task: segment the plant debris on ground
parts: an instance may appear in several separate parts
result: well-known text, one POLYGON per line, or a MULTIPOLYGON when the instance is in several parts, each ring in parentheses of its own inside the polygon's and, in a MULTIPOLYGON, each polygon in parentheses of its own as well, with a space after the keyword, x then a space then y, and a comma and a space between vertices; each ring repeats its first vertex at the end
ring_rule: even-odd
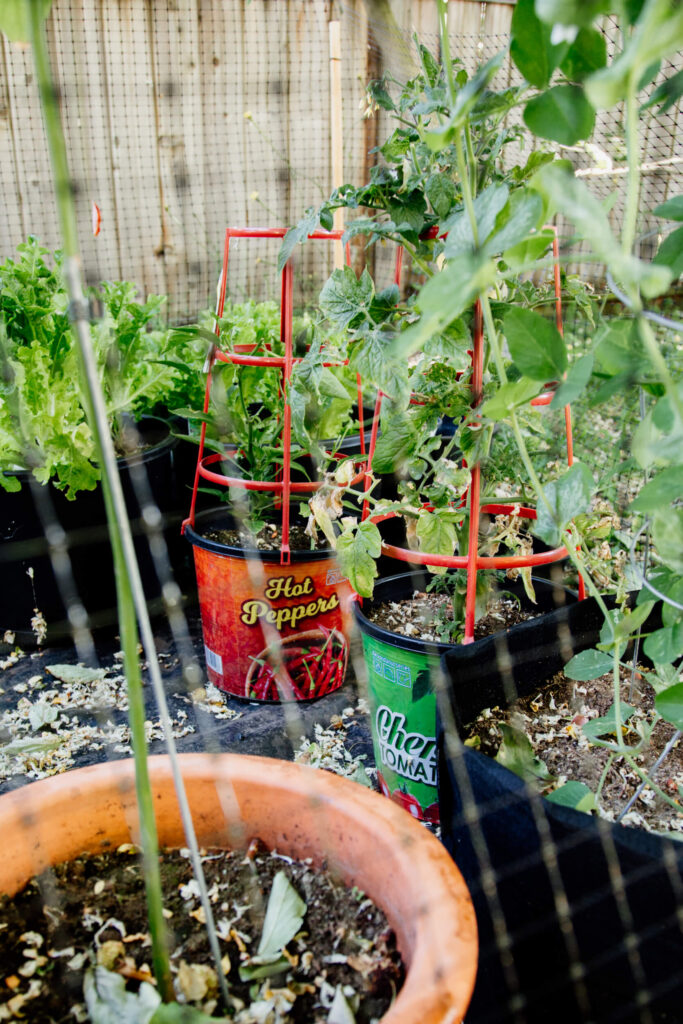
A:
MULTIPOLYGON (((466 743, 512 767, 502 751, 505 727, 524 733, 530 745, 526 761, 530 775, 536 775, 544 793, 549 793, 571 780, 584 783, 598 798, 587 802, 586 809, 595 811, 608 820, 616 821, 641 783, 640 777, 617 756, 599 786, 611 752, 590 742, 582 728, 590 722, 607 714, 612 706, 614 697, 612 676, 608 673, 588 683, 573 682, 561 671, 541 690, 518 701, 512 709, 486 708, 469 728, 466 743)), ((631 694, 631 671, 621 666, 621 697, 625 720, 623 741, 631 746, 640 741, 640 734, 655 718, 654 693, 645 673, 636 672, 634 689, 631 694)), ((676 838, 683 834, 683 803, 679 814, 649 787, 645 787, 632 807, 621 819, 622 823, 658 833, 666 833, 676 838)), ((683 792, 683 749, 679 739, 655 775, 655 783, 670 797, 680 803, 683 792)), ((660 719, 655 726, 649 742, 637 756, 638 765, 647 774, 675 732, 674 726, 660 719)), ((506 733, 519 753, 520 745, 514 734, 506 733)))
MULTIPOLYGON (((213 907, 231 1003, 227 1010, 238 1024, 322 1024, 332 1019, 367 1024, 382 1017, 404 980, 404 966, 384 914, 358 888, 348 888, 308 860, 301 862, 267 850, 255 839, 246 851, 201 850, 209 897, 213 907), (338 1016, 342 1006, 348 1016, 338 1016), (336 1015, 329 1014, 336 1002, 336 1015)), ((3 962, 5 996, 0 1008, 0 1020, 29 1019, 36 1024, 58 1024, 89 1019, 83 996, 84 974, 95 966, 119 975, 133 994, 152 982, 151 949, 138 848, 127 843, 115 851, 97 856, 84 856, 43 873, 13 899, 1 898, 0 954, 3 962)), ((177 998, 210 1014, 224 1016, 218 997, 218 980, 204 925, 204 913, 186 850, 164 852, 161 863, 166 918, 173 937, 171 962, 177 998)))

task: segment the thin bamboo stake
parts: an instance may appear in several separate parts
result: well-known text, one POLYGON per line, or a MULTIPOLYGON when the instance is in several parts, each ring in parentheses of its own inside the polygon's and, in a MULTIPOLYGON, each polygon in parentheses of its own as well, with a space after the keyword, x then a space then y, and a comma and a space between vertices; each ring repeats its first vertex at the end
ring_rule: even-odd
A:
MULTIPOLYGON (((332 20, 329 25, 330 81, 330 131, 332 188, 336 189, 343 184, 343 134, 342 101, 341 50, 341 38, 340 21, 332 20)), ((344 255, 342 241, 338 240, 334 242, 334 268, 338 269, 344 267, 344 255)), ((344 218, 343 209, 335 209, 333 225, 335 230, 344 228, 344 218)))

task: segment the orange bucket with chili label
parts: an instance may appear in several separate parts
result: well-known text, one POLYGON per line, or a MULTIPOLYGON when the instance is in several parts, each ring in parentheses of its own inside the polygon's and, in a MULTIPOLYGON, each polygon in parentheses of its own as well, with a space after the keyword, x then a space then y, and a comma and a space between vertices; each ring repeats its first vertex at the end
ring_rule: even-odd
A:
POLYGON ((290 565, 280 565, 280 550, 249 550, 202 535, 207 530, 234 529, 232 516, 222 510, 201 514, 194 527, 186 525, 185 536, 193 546, 208 679, 221 690, 252 701, 310 700, 338 690, 344 680, 348 659, 348 643, 352 590, 338 568, 333 552, 328 549, 292 551, 290 565))

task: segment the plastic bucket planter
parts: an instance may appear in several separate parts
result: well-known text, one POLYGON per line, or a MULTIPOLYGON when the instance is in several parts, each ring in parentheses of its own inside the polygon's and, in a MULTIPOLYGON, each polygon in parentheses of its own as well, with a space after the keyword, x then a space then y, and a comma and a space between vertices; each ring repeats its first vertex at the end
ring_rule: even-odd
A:
POLYGON ((280 551, 247 550, 202 536, 206 528, 232 529, 236 523, 225 510, 214 510, 198 516, 194 527, 186 525, 185 536, 193 546, 208 677, 219 689, 242 698, 267 701, 315 699, 339 688, 344 680, 348 658, 348 628, 351 591, 330 550, 291 551, 291 565, 280 565, 280 551))
MULTIPOLYGON (((503 694, 508 680, 523 675, 530 685, 547 680, 573 653, 596 642, 602 618, 593 601, 577 602, 575 595, 542 579, 533 578, 537 602, 535 607, 527 600, 521 581, 506 581, 504 589, 517 595, 522 605, 537 612, 534 618, 468 645, 432 643, 390 632, 370 622, 360 607, 356 606, 356 617, 361 632, 367 673, 373 740, 381 790, 416 817, 438 823, 436 697, 432 682, 441 676, 440 658, 447 670, 453 701, 453 713, 458 724, 485 694, 489 701, 503 694), (571 617, 577 633, 570 641, 566 626, 571 617), (504 662, 500 656, 503 647, 506 653, 504 662)), ((362 606, 367 610, 374 604, 405 599, 424 586, 427 578, 421 573, 408 573, 383 580, 376 584, 374 598, 362 606)))
POLYGON ((447 644, 428 643, 391 632, 371 622, 364 613, 373 605, 393 600, 397 601, 407 598, 425 582, 422 574, 405 573, 382 580, 376 584, 373 600, 354 605, 355 616, 361 635, 367 675, 373 742, 380 786, 384 794, 403 806, 416 818, 436 823, 439 819, 436 782, 436 710, 434 693, 430 684, 432 673, 438 671, 440 657, 448 648, 447 644))

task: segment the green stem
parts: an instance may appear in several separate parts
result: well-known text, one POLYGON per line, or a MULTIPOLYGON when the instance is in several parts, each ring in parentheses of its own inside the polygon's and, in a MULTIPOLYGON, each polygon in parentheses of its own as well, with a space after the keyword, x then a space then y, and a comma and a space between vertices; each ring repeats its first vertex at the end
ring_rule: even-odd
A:
MULTIPOLYGON (((144 706, 137 649, 138 637, 129 579, 123 554, 123 544, 114 510, 110 482, 103 472, 102 483, 117 581, 121 638, 128 689, 131 729, 134 750, 145 878, 155 971, 160 992, 166 1001, 174 998, 162 902, 153 801, 147 769, 144 706)), ((36 71, 53 171, 65 261, 65 276, 72 307, 72 320, 82 379, 86 379, 81 345, 88 342, 89 329, 81 276, 76 217, 61 119, 51 73, 40 4, 27 2, 36 71)), ((84 393, 87 417, 92 430, 101 464, 104 445, 89 389, 85 386, 84 393)))
POLYGON ((628 167, 628 179, 622 236, 622 251, 626 254, 631 254, 634 245, 637 227, 638 209, 640 193, 640 144, 636 84, 632 74, 629 78, 628 91, 626 101, 626 121, 625 125, 628 167))
POLYGON ((599 781, 595 794, 596 798, 596 803, 600 801, 602 791, 608 775, 615 758, 617 754, 610 753, 599 781))
POLYGON ((646 782, 658 797, 671 806, 676 810, 678 814, 683 813, 683 807, 674 799, 669 796, 648 776, 646 771, 641 767, 631 755, 624 753, 624 759, 632 770, 638 775, 641 780, 646 782))
POLYGON ((469 183, 472 196, 476 198, 477 190, 477 164, 474 153, 472 140, 471 127, 468 121, 465 125, 465 138, 467 153, 467 159, 470 178, 469 183))
POLYGON ((437 0, 437 5, 439 24, 439 32, 442 56, 442 60, 444 65, 450 100, 452 107, 454 105, 457 93, 453 73, 447 22, 447 0, 437 0))
POLYGON ((458 173, 460 178, 464 204, 467 212, 471 227, 475 248, 479 243, 478 230, 472 192, 470 186, 469 171, 463 147, 461 132, 457 132, 455 137, 456 155, 458 169, 458 173))
POLYGON ((648 320, 640 316, 637 322, 641 339, 647 350, 650 359, 660 379, 665 385, 668 397, 676 409, 679 417, 683 422, 683 402, 669 370, 667 363, 659 348, 653 331, 648 320))

